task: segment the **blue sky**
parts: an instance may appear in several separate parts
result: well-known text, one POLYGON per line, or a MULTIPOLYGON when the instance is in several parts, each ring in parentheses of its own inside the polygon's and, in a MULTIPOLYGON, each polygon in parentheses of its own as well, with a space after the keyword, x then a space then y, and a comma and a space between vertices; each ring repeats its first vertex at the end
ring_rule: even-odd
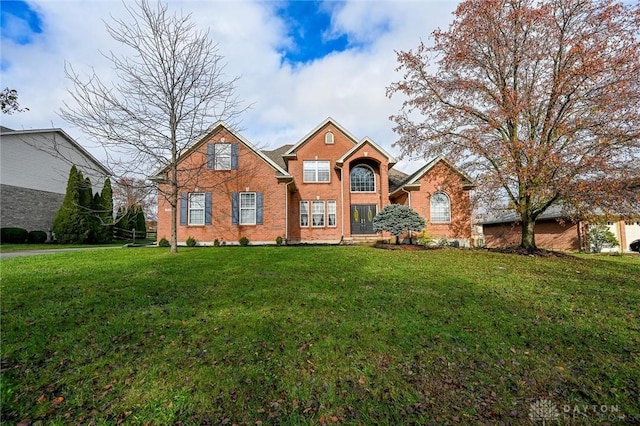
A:
POLYGON ((23 1, 7 1, 3 0, 0 5, 1 11, 0 25, 2 38, 7 38, 19 44, 27 44, 31 42, 34 35, 42 33, 42 22, 37 13, 30 8, 28 4, 23 1))
MULTIPOLYGON (((349 42, 347 34, 334 34, 331 27, 331 9, 319 1, 289 1, 276 4, 277 14, 286 24, 288 30, 287 34, 294 40, 293 44, 284 50, 283 60, 293 64, 304 63, 321 58, 333 52, 339 52, 348 48, 349 42)), ((343 3, 335 2, 332 7, 339 7, 343 3)))
MULTIPOLYGON (((396 51, 415 48, 421 41, 428 41, 431 32, 437 28, 446 28, 451 21, 457 0, 351 0, 337 1, 225 0, 168 0, 170 11, 190 13, 195 24, 209 33, 227 63, 225 71, 228 76, 240 76, 237 86, 238 96, 253 107, 243 117, 241 133, 258 147, 271 149, 286 143, 295 143, 329 115, 358 138, 368 137, 395 155, 392 145, 396 138, 388 116, 398 112, 401 99, 387 99, 386 87, 401 77, 396 71, 396 51)), ((0 82, 3 86, 18 89, 20 104, 30 111, 0 117, 3 126, 21 129, 61 127, 99 158, 106 156, 92 140, 60 119, 57 112, 64 102, 70 102, 69 85, 64 73, 65 62, 85 74, 95 70, 104 80, 111 78, 113 71, 101 52, 119 53, 122 47, 113 41, 106 32, 103 21, 127 16, 120 0, 46 0, 2 1, 0 82)))

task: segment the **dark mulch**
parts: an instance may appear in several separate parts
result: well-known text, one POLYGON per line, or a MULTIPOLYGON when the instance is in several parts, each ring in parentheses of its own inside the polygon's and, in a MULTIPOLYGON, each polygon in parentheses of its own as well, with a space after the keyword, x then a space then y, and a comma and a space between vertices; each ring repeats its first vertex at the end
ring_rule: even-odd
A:
POLYGON ((487 248, 488 251, 506 254, 513 254, 526 256, 539 257, 550 257, 565 258, 572 257, 571 255, 566 253, 541 249, 526 249, 519 246, 510 246, 512 247, 494 248, 487 248))
POLYGON ((439 247, 428 247, 420 245, 410 244, 399 244, 382 242, 378 242, 374 244, 375 248, 390 250, 413 251, 432 250, 441 248, 439 247))

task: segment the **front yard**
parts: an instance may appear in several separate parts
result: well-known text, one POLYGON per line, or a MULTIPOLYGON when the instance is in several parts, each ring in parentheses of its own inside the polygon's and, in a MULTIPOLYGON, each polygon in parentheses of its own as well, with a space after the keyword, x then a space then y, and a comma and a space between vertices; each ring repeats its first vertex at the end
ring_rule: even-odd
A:
POLYGON ((562 424, 596 424, 640 421, 640 258, 636 256, 592 256, 557 258, 536 258, 469 250, 391 251, 365 247, 227 247, 182 249, 178 255, 170 255, 167 249, 114 249, 1 260, 2 421, 50 424, 376 424, 540 424, 558 419, 562 424))

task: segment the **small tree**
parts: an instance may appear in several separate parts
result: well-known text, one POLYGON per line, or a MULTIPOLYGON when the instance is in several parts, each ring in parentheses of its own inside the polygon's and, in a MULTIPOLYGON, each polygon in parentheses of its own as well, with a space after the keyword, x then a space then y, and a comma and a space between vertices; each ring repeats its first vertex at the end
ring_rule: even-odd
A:
MULTIPOLYGON (((425 220, 416 212, 407 206, 398 204, 392 204, 384 207, 373 219, 373 228, 375 232, 387 231, 396 237, 396 244, 399 244, 399 236, 409 231, 421 231, 426 225, 425 220)), ((410 236, 410 243, 412 242, 410 236)))
POLYGON ((599 253, 605 248, 615 247, 619 245, 618 241, 607 225, 603 223, 595 223, 590 225, 587 235, 587 240, 592 252, 599 253))
POLYGON ((100 206, 99 213, 102 227, 101 234, 101 242, 106 243, 110 243, 113 239, 113 196, 111 182, 108 176, 105 180, 102 191, 100 195, 100 206))

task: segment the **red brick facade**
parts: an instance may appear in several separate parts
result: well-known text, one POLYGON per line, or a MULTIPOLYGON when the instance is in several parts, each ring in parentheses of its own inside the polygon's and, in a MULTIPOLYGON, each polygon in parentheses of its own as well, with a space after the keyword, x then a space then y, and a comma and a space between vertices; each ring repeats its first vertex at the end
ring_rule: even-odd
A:
MULTIPOLYGON (((355 239, 388 237, 373 232, 371 222, 376 213, 386 205, 392 203, 410 204, 428 223, 429 234, 434 237, 469 239, 471 231, 471 216, 468 192, 470 181, 445 161, 439 159, 410 176, 394 171, 396 182, 390 187, 390 170, 395 164, 394 158, 369 139, 358 140, 333 120, 327 119, 297 143, 272 152, 259 152, 247 141, 221 123, 181 158, 178 175, 182 189, 178 208, 178 242, 183 245, 188 237, 193 237, 202 245, 212 245, 214 240, 235 245, 241 237, 247 237, 252 244, 273 244, 278 236, 288 243, 336 243, 355 239), (430 196, 436 193, 445 193, 450 201, 450 220, 434 223, 430 221, 430 196)), ((166 200, 159 196, 158 207, 158 238, 170 238, 171 207, 166 200)))

